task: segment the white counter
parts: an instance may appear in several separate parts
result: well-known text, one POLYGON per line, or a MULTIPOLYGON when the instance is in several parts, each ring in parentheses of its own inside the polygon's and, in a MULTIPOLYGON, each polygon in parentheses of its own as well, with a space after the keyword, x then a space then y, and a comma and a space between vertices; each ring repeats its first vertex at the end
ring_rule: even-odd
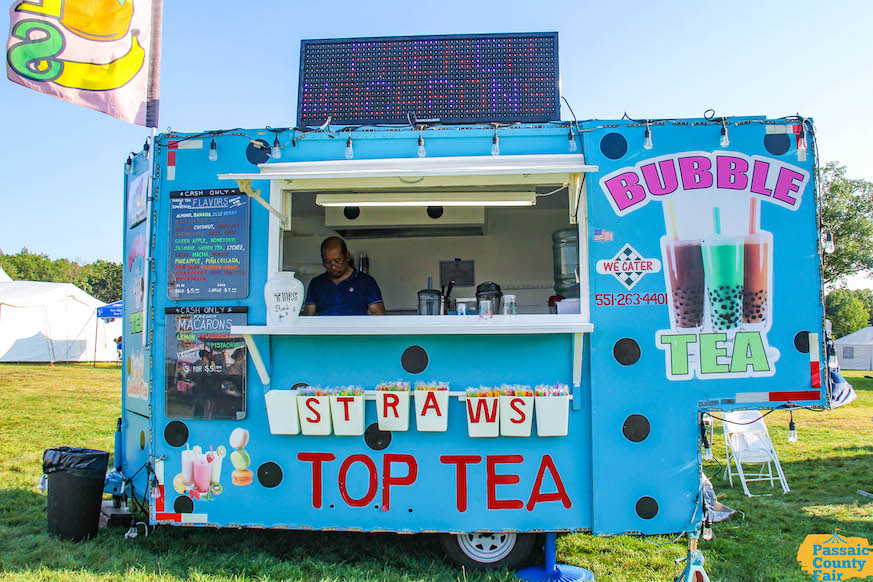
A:
POLYGON ((363 316, 299 317, 289 326, 232 326, 230 333, 244 335, 269 335, 273 336, 294 335, 450 335, 509 334, 544 334, 587 333, 593 331, 593 325, 580 315, 537 314, 533 315, 519 315, 508 318, 499 314, 488 320, 481 320, 476 316, 412 316, 363 316))

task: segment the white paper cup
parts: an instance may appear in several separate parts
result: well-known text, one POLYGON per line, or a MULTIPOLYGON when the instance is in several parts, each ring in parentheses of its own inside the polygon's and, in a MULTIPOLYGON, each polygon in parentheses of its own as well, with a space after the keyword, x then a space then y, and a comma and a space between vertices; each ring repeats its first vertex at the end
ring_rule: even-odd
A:
POLYGON ((297 396, 298 409, 299 415, 301 432, 305 435, 315 435, 322 436, 331 434, 331 421, 329 397, 325 395, 321 396, 297 396))
POLYGON ((271 390, 265 393, 265 400, 267 411, 270 430, 271 434, 297 435, 300 431, 298 414, 297 395, 297 390, 271 390))
POLYGON ((414 390, 414 399, 417 430, 423 432, 443 432, 447 430, 448 409, 449 395, 447 390, 414 390))
POLYGON ((471 437, 497 437, 499 434, 500 417, 499 412, 499 400, 497 396, 479 397, 468 397, 466 399, 468 434, 471 437))
POLYGON ((364 434, 365 424, 365 416, 364 395, 330 395, 330 402, 331 414, 333 425, 333 431, 335 435, 344 436, 358 436, 364 434))
POLYGON ((502 395, 499 397, 500 403, 500 434, 504 436, 527 437, 531 436, 532 421, 534 413, 534 396, 510 396, 502 395))
POLYGON ((537 431, 538 436, 566 436, 568 432, 569 408, 569 395, 562 395, 558 396, 535 396, 535 407, 537 431))
POLYGON ((379 391, 377 398, 377 420, 379 429, 385 431, 407 431, 409 427, 409 390, 402 391, 379 391))

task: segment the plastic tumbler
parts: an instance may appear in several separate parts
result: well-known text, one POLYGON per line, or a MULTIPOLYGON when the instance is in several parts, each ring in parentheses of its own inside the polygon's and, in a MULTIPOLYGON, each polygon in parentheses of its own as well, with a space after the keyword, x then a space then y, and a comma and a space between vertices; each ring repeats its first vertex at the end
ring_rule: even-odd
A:
POLYGON ((493 309, 491 300, 481 300, 479 303, 479 320, 491 320, 493 313, 493 309))
POLYGON ((510 318, 517 315, 517 305, 516 296, 511 294, 507 294, 503 296, 502 308, 504 317, 510 318))

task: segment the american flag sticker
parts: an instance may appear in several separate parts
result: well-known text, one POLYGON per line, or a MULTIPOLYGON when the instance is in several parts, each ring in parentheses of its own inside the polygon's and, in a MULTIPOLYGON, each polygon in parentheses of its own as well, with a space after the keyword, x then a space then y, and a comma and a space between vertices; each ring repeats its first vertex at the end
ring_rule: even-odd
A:
POLYGON ((613 240, 614 233, 610 231, 603 229, 594 229, 594 235, 593 240, 596 242, 604 242, 613 240))

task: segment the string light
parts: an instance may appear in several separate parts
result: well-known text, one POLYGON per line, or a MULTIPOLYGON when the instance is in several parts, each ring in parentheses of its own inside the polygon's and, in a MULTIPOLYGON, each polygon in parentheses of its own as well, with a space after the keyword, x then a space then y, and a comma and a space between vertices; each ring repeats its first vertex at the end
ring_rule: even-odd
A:
POLYGON ((209 155, 208 153, 208 159, 213 162, 218 161, 217 147, 216 143, 214 139, 211 140, 209 155))
POLYGON ((417 156, 420 158, 424 158, 427 154, 422 134, 422 130, 420 130, 418 138, 417 147, 417 156))
POLYGON ((797 144, 797 151, 806 151, 808 146, 807 141, 805 124, 801 124, 801 132, 800 137, 797 144))
POLYGON ((653 142, 652 140, 649 121, 647 121, 644 133, 644 141, 643 148, 650 151, 653 147, 653 142))
POLYGON ((345 158, 349 160, 354 159, 354 153, 352 141, 351 136, 351 131, 350 129, 348 136, 345 149, 345 158))
POLYGON ((273 144, 271 150, 271 158, 277 160, 281 158, 281 151, 278 136, 275 136, 273 144))
POLYGON ((793 411, 790 411, 789 432, 788 442, 792 443, 796 443, 798 440, 795 423, 793 419, 793 411))
POLYGON ((835 252, 835 246, 832 233, 828 231, 825 236, 824 249, 827 254, 831 254, 835 252))
POLYGON ((570 153, 575 153, 577 150, 577 146, 574 133, 572 127, 570 127, 568 135, 568 148, 570 153))
POLYGON ((722 120, 721 135, 720 141, 720 145, 723 149, 729 147, 730 143, 728 135, 728 131, 724 120, 722 120))
POLYGON ((499 136, 498 138, 496 127, 493 138, 492 137, 491 154, 493 156, 500 156, 499 136))
POLYGON ((132 156, 128 156, 127 160, 124 167, 125 174, 129 175, 132 173, 133 165, 133 161, 132 156))

